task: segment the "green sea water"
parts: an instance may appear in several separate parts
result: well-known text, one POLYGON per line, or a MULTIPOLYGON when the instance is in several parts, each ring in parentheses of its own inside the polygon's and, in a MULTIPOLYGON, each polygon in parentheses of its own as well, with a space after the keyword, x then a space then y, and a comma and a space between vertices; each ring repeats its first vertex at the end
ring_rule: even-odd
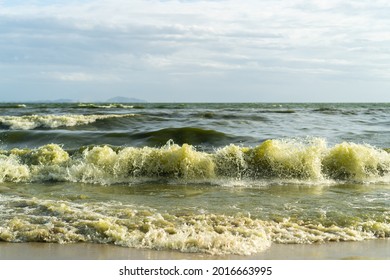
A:
POLYGON ((29 242, 33 241, 67 243, 79 242, 110 243, 119 246, 223 255, 228 254, 246 255, 260 253, 276 243, 310 244, 315 243, 364 240, 390 237, 390 139, 390 104, 0 104, 0 240, 8 242, 29 242))

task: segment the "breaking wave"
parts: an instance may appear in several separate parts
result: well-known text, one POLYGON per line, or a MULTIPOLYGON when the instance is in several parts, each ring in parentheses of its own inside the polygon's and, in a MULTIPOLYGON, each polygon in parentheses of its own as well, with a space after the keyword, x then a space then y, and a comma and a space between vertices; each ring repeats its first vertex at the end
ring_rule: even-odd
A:
POLYGON ((218 149, 212 152, 197 151, 195 147, 187 144, 179 145, 175 144, 171 141, 161 148, 146 147, 141 148, 129 147, 115 147, 106 145, 82 147, 75 151, 67 151, 55 144, 46 145, 36 149, 15 149, 0 152, 0 182, 34 182, 57 181, 81 182, 107 185, 119 183, 132 183, 136 178, 159 179, 180 179, 188 182, 202 180, 212 183, 216 180, 223 179, 241 180, 245 179, 256 180, 284 181, 293 180, 316 182, 322 182, 326 180, 340 180, 358 182, 390 182, 390 155, 387 151, 368 145, 345 142, 329 147, 323 139, 316 138, 304 141, 291 139, 279 140, 268 140, 255 147, 242 147, 232 144, 218 149))
POLYGON ((90 103, 86 104, 82 103, 77 105, 81 108, 98 109, 111 109, 115 108, 126 109, 141 108, 143 106, 133 105, 127 105, 118 103, 108 104, 98 104, 90 103))
POLYGON ((32 115, 26 116, 0 116, 0 124, 8 127, 12 130, 31 130, 37 128, 48 128, 69 127, 83 125, 95 122, 99 120, 115 118, 123 118, 135 116, 134 114, 111 114, 107 115, 32 115))

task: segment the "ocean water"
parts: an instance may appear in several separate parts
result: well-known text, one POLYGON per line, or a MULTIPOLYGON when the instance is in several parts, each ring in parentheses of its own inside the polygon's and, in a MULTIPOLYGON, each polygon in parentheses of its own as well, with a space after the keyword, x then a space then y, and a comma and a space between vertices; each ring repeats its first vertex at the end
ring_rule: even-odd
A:
POLYGON ((276 243, 308 244, 329 242, 358 241, 390 237, 390 104, 124 104, 4 104, 0 105, 0 242, 46 242, 69 243, 80 242, 107 243, 128 247, 223 255, 227 254, 246 255, 260 253, 276 243))

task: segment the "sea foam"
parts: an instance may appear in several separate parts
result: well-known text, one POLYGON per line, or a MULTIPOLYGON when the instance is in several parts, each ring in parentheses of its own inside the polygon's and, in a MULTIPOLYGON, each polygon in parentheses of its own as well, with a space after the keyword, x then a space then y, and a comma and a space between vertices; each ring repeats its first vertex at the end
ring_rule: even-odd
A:
POLYGON ((172 213, 162 212, 141 206, 123 205, 116 202, 92 202, 78 203, 45 199, 13 197, 4 198, 0 196, 0 200, 7 211, 0 213, 0 241, 15 242, 53 242, 62 243, 83 242, 106 243, 128 247, 164 250, 175 250, 183 252, 202 253, 217 255, 231 254, 248 255, 261 252, 270 247, 272 243, 282 243, 307 244, 334 241, 356 241, 379 238, 385 238, 390 236, 390 227, 388 223, 373 220, 361 221, 348 221, 344 225, 342 221, 330 220, 326 225, 319 220, 305 221, 288 217, 279 220, 272 220, 266 221, 238 213, 234 215, 212 214, 199 214, 195 213, 183 215, 172 213))
POLYGON ((36 149, 13 149, 9 151, 2 151, 0 161, 0 181, 18 181, 35 182, 51 180, 92 183, 99 184, 131 183, 135 178, 163 179, 181 179, 188 182, 199 180, 212 182, 219 179, 242 179, 261 180, 265 179, 286 180, 291 179, 303 181, 318 182, 329 179, 359 182, 366 182, 385 181, 389 178, 390 168, 390 154, 383 150, 367 145, 344 142, 329 148, 323 139, 313 139, 305 141, 283 139, 285 140, 268 140, 255 147, 242 147, 232 144, 211 152, 198 151, 192 146, 187 144, 177 145, 170 141, 162 148, 144 147, 140 148, 130 147, 93 146, 85 147, 71 153, 55 144, 46 145, 36 149))
POLYGON ((43 128, 69 127, 83 125, 95 122, 99 120, 114 118, 118 118, 133 117, 135 114, 110 114, 106 115, 42 115, 20 116, 0 116, 0 124, 7 126, 12 130, 29 130, 42 127, 43 128))

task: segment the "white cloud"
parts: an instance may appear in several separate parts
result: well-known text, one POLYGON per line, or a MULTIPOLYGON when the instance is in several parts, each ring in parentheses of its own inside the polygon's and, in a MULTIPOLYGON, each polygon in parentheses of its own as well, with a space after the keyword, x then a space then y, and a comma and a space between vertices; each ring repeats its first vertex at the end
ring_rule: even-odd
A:
MULTIPOLYGON (((345 79, 346 83, 358 77, 384 80, 388 78, 387 70, 390 66, 390 37, 388 33, 390 26, 390 2, 382 0, 361 1, 345 0, 296 0, 286 1, 270 0, 216 1, 99 0, 95 1, 27 1, 23 4, 10 5, 8 1, 0 3, 0 40, 5 43, 0 44, 0 67, 19 67, 20 71, 26 71, 32 67, 54 79, 70 82, 118 81, 145 84, 151 79, 161 79, 161 84, 170 83, 169 77, 191 73, 197 73, 199 77, 215 78, 226 83, 235 72, 239 77, 252 76, 255 71, 261 73, 262 79, 267 80, 267 72, 294 75, 291 79, 308 75, 326 79, 332 78, 345 79)), ((241 82, 246 84, 247 89, 252 82, 254 92, 257 84, 244 78, 241 82)), ((274 76, 270 76, 269 81, 275 81, 274 76)), ((1 72, 2 76, 7 76, 7 72, 1 72)), ((188 74, 187 82, 192 83, 188 74)))
POLYGON ((101 82, 112 81, 116 81, 120 80, 116 77, 111 75, 104 75, 87 73, 79 72, 44 72, 41 74, 45 76, 45 77, 59 80, 63 81, 74 82, 83 82, 96 81, 101 82))

